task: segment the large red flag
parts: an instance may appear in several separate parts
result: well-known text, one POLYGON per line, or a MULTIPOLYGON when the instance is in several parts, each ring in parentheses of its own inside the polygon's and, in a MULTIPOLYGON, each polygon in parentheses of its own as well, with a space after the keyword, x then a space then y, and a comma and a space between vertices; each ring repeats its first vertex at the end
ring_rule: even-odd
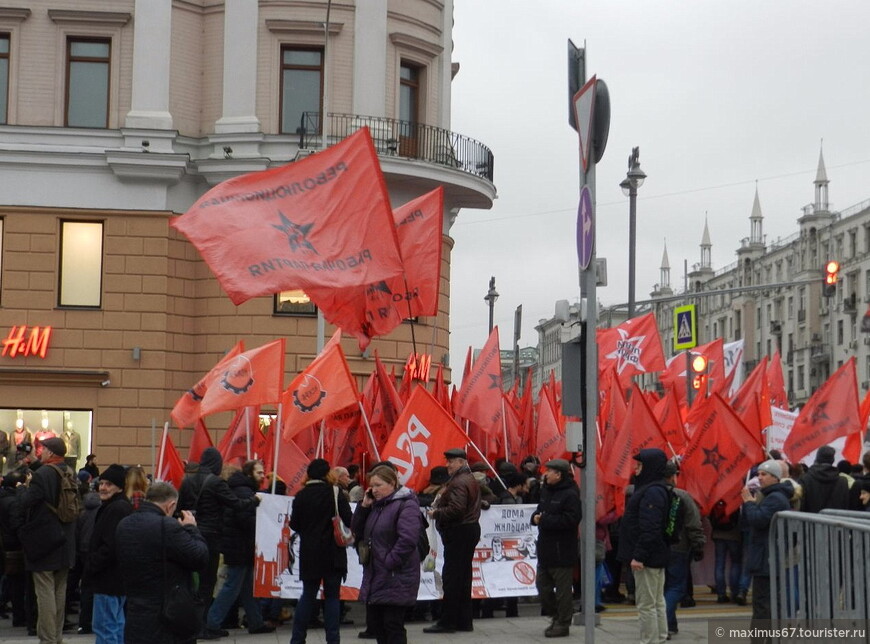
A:
POLYGON ((555 458, 564 457, 566 450, 566 439, 558 420, 558 416, 554 408, 549 390, 550 385, 545 383, 539 394, 535 454, 543 464, 555 458))
POLYGON ((668 453, 667 445, 658 422, 640 388, 634 383, 623 423, 614 431, 608 432, 603 445, 601 463, 607 466, 604 471, 605 481, 619 488, 626 487, 634 469, 633 456, 643 449, 650 448, 658 448, 668 453))
POLYGON ((311 460, 297 445, 294 440, 283 442, 279 447, 278 459, 275 465, 275 470, 280 478, 284 481, 287 487, 287 494, 293 496, 302 487, 302 483, 306 474, 308 466, 311 460))
POLYGON ((218 444, 217 448, 221 455, 224 462, 239 465, 248 459, 248 453, 252 458, 256 454, 262 457, 266 451, 267 441, 259 427, 259 406, 248 406, 237 411, 228 428, 218 444), (248 446, 250 442, 250 450, 248 446))
POLYGON ((765 355, 754 369, 731 401, 731 407, 741 418, 748 429, 757 436, 760 442, 764 445, 763 433, 772 423, 770 399, 767 379, 768 359, 765 355))
POLYGON ((397 466, 400 481, 411 489, 420 490, 428 483, 431 469, 443 463, 443 452, 456 447, 464 447, 470 440, 450 415, 424 387, 416 387, 412 393, 381 453, 381 458, 392 462, 397 466))
POLYGON ((625 383, 635 374, 661 371, 665 366, 664 356, 660 337, 653 312, 639 317, 632 318, 614 328, 597 330, 597 339, 599 358, 599 370, 606 369, 609 365, 614 365, 621 380, 625 383))
POLYGON ((492 331, 486 343, 472 366, 470 375, 463 379, 461 388, 454 400, 454 409, 457 415, 480 425, 485 431, 502 431, 502 381, 498 329, 497 325, 492 331))
POLYGON ((282 436, 285 442, 306 427, 317 423, 330 415, 358 402, 359 396, 355 381, 351 374, 340 344, 341 330, 338 330, 310 365, 292 381, 282 396, 283 409, 282 428, 282 436))
POLYGON ((215 381, 208 386, 200 404, 200 412, 202 416, 229 410, 237 410, 243 407, 278 402, 283 388, 285 345, 285 339, 281 338, 254 349, 246 351, 228 360, 222 360, 223 367, 219 368, 215 381))
POLYGON ((188 461, 199 462, 202 453, 206 448, 214 446, 205 423, 200 419, 195 422, 193 434, 189 448, 188 461))
POLYGON ((184 464, 168 432, 168 427, 165 426, 161 441, 161 448, 158 457, 158 461, 155 467, 156 471, 155 479, 159 481, 166 481, 171 482, 179 490, 184 476, 184 464))
POLYGON ((177 426, 182 428, 194 425, 198 419, 204 415, 201 411, 201 403, 206 390, 219 378, 219 372, 227 362, 244 351, 244 343, 240 340, 211 370, 190 389, 183 394, 174 407, 170 414, 173 421, 177 426))
POLYGON ((171 225, 185 235, 198 250, 233 302, 238 305, 253 297, 296 289, 360 286, 399 276, 403 268, 386 186, 368 130, 364 127, 340 143, 298 162, 230 179, 209 190, 184 214, 171 220, 171 225))
POLYGON ((848 435, 843 450, 843 458, 854 464, 859 462, 861 458, 861 450, 864 436, 870 416, 870 391, 868 391, 861 403, 859 411, 859 430, 848 435))
POLYGON ((806 455, 837 438, 861 430, 855 361, 853 356, 829 378, 810 398, 799 414, 783 445, 783 449, 790 462, 797 463, 806 455))
POLYGON ((739 418, 718 393, 701 400, 698 407, 703 410, 697 425, 690 434, 691 438, 681 462, 681 481, 686 490, 698 503, 703 515, 707 515, 720 499, 726 500, 726 511, 733 511, 740 503, 739 491, 750 468, 764 458, 764 452, 758 440, 743 424, 739 418))
POLYGON ((687 443, 687 438, 684 425, 684 421, 674 389, 669 387, 662 398, 653 409, 666 440, 677 454, 682 454, 687 443))
POLYGON ((369 344, 372 337, 386 335, 408 318, 437 315, 441 263, 443 204, 443 188, 436 189, 392 211, 405 272, 399 276, 359 286, 338 288, 332 285, 307 289, 306 293, 321 310, 326 319, 358 339, 360 348, 364 350, 369 344))

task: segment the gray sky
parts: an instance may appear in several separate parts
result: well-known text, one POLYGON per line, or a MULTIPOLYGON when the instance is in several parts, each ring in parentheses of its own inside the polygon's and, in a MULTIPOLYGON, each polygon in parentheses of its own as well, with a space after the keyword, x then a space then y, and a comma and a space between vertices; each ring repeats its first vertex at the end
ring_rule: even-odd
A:
POLYGON ((603 305, 627 302, 628 199, 620 192, 632 146, 640 146, 641 167, 648 176, 638 194, 636 298, 643 301, 657 282, 665 239, 670 260, 672 287, 683 289, 683 261, 698 263, 705 213, 709 220, 714 270, 735 262, 740 240, 750 235, 749 219, 757 181, 767 242, 796 233, 800 208, 811 202, 821 140, 828 174, 831 208, 838 211, 870 198, 870 36, 870 2, 859 0, 828 2, 797 0, 708 0, 647 2, 643 0, 455 0, 454 59, 462 67, 453 82, 452 129, 481 141, 493 150, 498 198, 492 210, 463 210, 452 230, 451 363, 459 379, 467 346, 481 347, 487 335, 488 311, 484 298, 492 274, 500 295, 495 310, 502 348, 511 348, 515 306, 523 304, 522 346, 537 344, 536 323, 552 316, 556 299, 579 299, 575 229, 579 187, 578 138, 567 122, 567 38, 587 48, 587 73, 607 81, 611 99, 611 124, 607 149, 597 168, 597 256, 607 258, 609 285, 597 292, 603 305))

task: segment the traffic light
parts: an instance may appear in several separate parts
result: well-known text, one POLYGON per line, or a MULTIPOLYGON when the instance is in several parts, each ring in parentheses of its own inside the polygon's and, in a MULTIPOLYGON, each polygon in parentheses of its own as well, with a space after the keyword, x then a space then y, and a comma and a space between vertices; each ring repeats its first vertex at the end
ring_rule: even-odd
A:
POLYGON ((839 270, 840 266, 837 261, 831 260, 826 263, 823 287, 823 295, 826 297, 832 297, 836 292, 836 288, 839 277, 839 270))
POLYGON ((706 395, 708 372, 708 360, 706 356, 699 354, 693 357, 691 361, 692 381, 692 387, 695 391, 706 395))

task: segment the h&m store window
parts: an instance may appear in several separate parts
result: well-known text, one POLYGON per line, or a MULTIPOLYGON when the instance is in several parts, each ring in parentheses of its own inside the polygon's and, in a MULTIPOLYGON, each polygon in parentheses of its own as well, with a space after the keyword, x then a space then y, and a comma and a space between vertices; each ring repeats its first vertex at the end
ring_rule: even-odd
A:
POLYGON ((77 471, 84 466, 86 457, 90 452, 92 430, 92 411, 86 410, 8 409, 0 409, 0 470, 7 471, 30 454, 31 460, 37 458, 41 451, 40 442, 49 438, 59 437, 64 441, 66 448, 65 460, 67 465, 77 471))

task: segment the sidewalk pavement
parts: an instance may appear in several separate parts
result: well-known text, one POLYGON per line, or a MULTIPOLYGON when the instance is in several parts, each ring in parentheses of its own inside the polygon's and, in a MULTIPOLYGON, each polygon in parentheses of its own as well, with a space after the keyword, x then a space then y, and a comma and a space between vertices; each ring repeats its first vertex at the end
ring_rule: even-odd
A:
MULTIPOLYGON (((570 637, 562 639, 546 639, 543 633, 550 620, 540 616, 538 603, 521 603, 519 607, 520 617, 507 619, 499 612, 493 619, 479 619, 474 621, 474 631, 442 635, 425 634, 421 631, 430 623, 410 623, 406 625, 409 644, 518 644, 583 640, 586 628, 582 624, 571 626, 570 637)), ((682 608, 678 610, 679 633, 673 636, 674 644, 708 643, 708 619, 745 619, 748 625, 750 608, 731 605, 717 605, 713 595, 696 595, 696 608, 682 608)), ((596 627, 594 643, 599 644, 627 644, 638 641, 638 629, 636 611, 632 605, 609 605, 608 610, 600 614, 600 624, 596 627)), ((216 640, 220 644, 286 644, 290 638, 292 623, 288 623, 274 633, 250 636, 245 630, 232 630, 228 637, 216 640)), ((374 644, 374 640, 358 639, 358 633, 364 629, 363 607, 354 603, 350 616, 357 623, 341 627, 341 636, 344 643, 374 644)), ((0 621, 0 644, 37 644, 36 637, 27 637, 23 628, 8 628, 9 621, 0 621)), ((94 635, 68 634, 63 637, 66 644, 93 644, 94 635)), ((308 630, 307 644, 326 644, 323 628, 308 630)))

